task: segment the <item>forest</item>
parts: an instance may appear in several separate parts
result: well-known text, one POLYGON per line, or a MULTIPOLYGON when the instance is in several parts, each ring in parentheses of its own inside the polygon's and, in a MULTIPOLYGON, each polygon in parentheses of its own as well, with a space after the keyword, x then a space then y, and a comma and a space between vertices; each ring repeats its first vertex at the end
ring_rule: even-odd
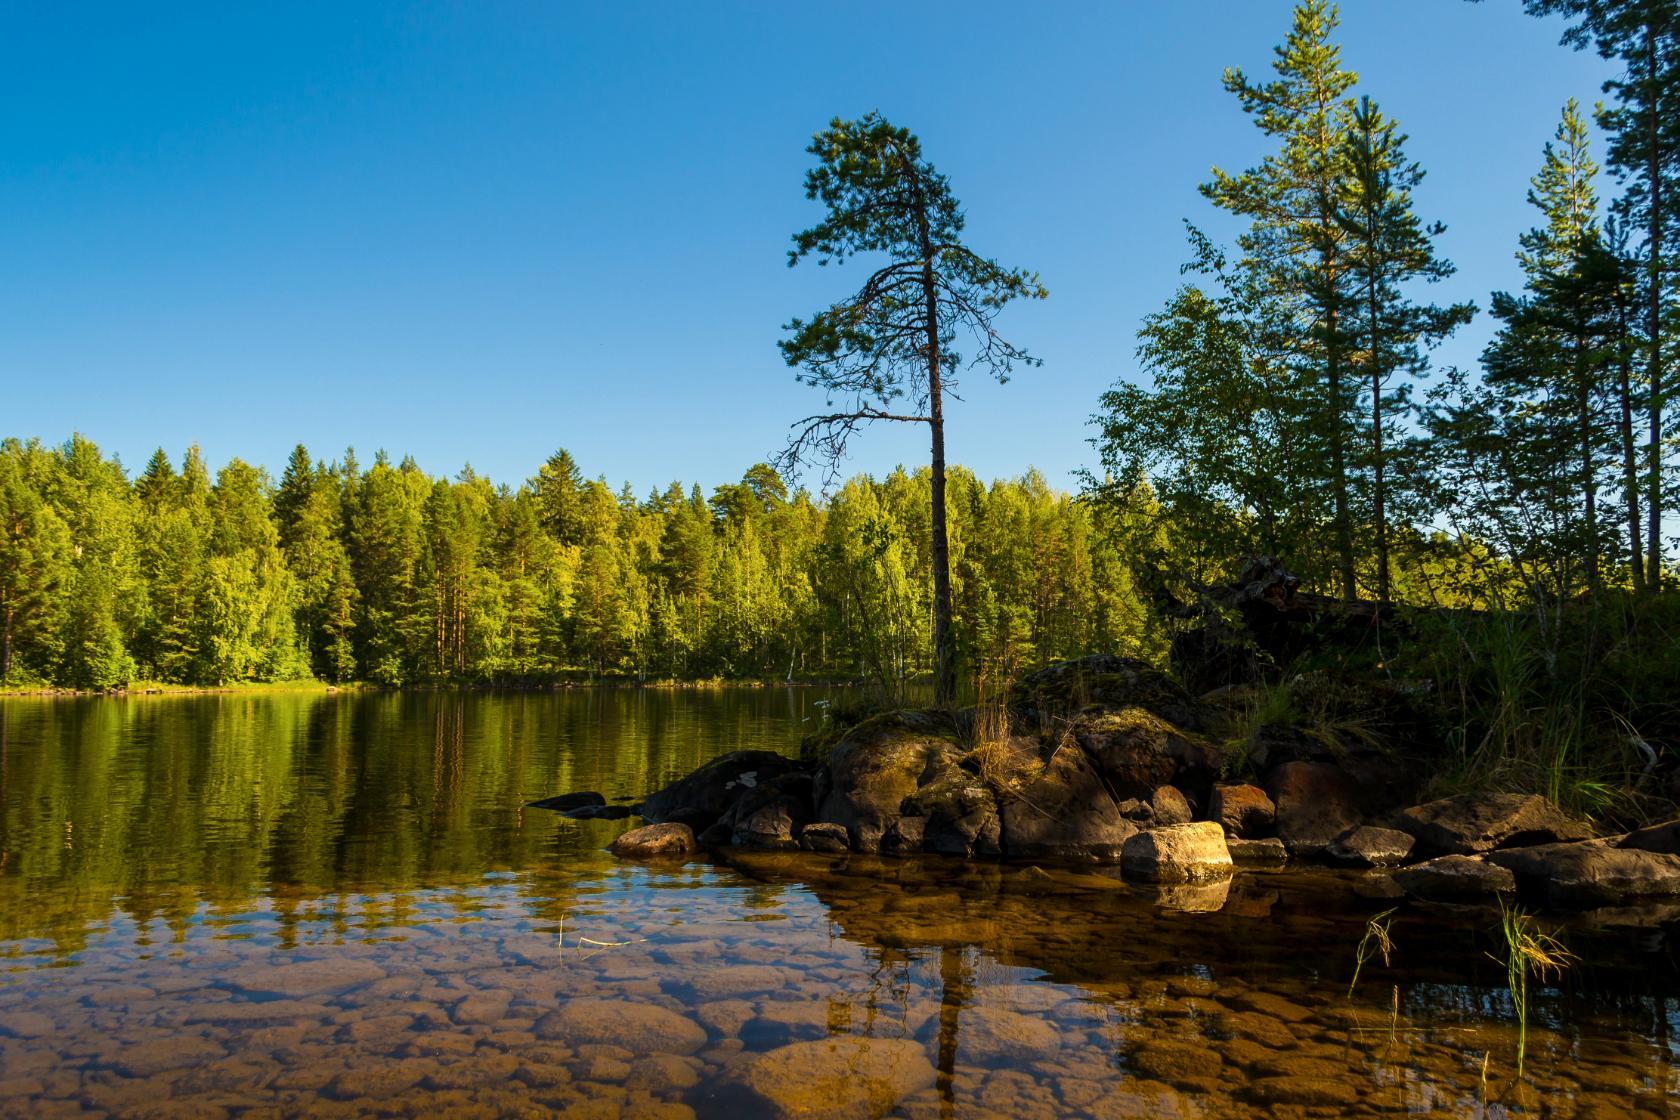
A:
MULTIPOLYGON (((560 450, 516 490, 465 470, 450 480, 378 454, 364 470, 352 452, 329 464, 298 447, 277 483, 261 469, 234 459, 212 475, 195 447, 176 465, 160 450, 133 481, 92 443, 77 436, 60 447, 8 440, 0 448, 0 514, 9 530, 0 545, 1 664, 6 684, 106 689, 138 681, 207 685, 313 678, 391 686, 445 683, 524 685, 567 679, 878 679, 912 677, 925 670, 929 653, 927 471, 852 479, 825 500, 789 487, 762 463, 711 494, 675 482, 644 497, 584 477, 568 453, 560 450)), ((1024 665, 1094 649, 1147 645, 1148 624, 1114 535, 1098 529, 1092 507, 1051 489, 1036 475, 987 485, 959 471, 953 478, 958 592, 970 654, 999 664, 1024 665)))
MULTIPOLYGON (((888 261, 853 299, 789 324, 782 355, 813 386, 852 394, 854 408, 801 421, 786 457, 709 491, 677 483, 644 494, 588 477, 563 450, 517 487, 477 475, 433 476, 409 459, 318 459, 300 445, 278 478, 237 459, 213 472, 193 448, 178 463, 161 450, 135 475, 80 435, 58 446, 10 438, 0 451, 0 682, 101 689, 142 681, 203 685, 307 679, 395 686, 446 683, 528 685, 579 679, 864 679, 892 689, 958 665, 969 688, 1057 658, 1113 650, 1161 661, 1188 603, 1259 555, 1271 558, 1323 596, 1479 620, 1438 643, 1465 673, 1493 671, 1484 642, 1497 629, 1524 688, 1568 689, 1587 723, 1607 682, 1674 662, 1676 424, 1669 404, 1680 325, 1680 18, 1673 3, 1526 0, 1531 15, 1565 17, 1564 49, 1594 50, 1620 69, 1598 102, 1561 105, 1555 135, 1535 137, 1529 230, 1512 244, 1524 285, 1475 304, 1431 302, 1429 287, 1455 271, 1438 247, 1450 200, 1431 198, 1404 131, 1342 60, 1333 5, 1302 0, 1267 76, 1225 72, 1232 107, 1264 134, 1271 152, 1249 169, 1216 169, 1197 189, 1218 220, 1244 227, 1228 245, 1189 219, 1184 285, 1136 329, 1136 351, 1092 416, 1093 466, 1074 495, 1034 475, 988 483, 944 462, 939 385, 960 367, 946 340, 965 323, 979 341, 963 368, 998 377, 1037 362, 1001 339, 992 321, 1011 299, 1047 297, 1035 274, 1001 267, 966 248, 960 205, 910 134, 873 115, 817 134, 806 195, 828 206, 826 222, 795 236, 791 261, 875 253, 888 261), (788 485, 790 463, 843 456, 846 440, 873 421, 928 422, 935 435, 932 467, 855 478, 818 493, 788 485), (1481 313, 1498 326, 1476 369, 1435 368, 1434 346, 1481 313), (858 216, 908 182, 928 205, 876 230, 858 216), (879 293, 925 280, 932 321, 867 318, 915 306, 879 293), (923 414, 893 413, 904 393, 923 414)), ((1624 687, 1617 718, 1642 710, 1624 687)))

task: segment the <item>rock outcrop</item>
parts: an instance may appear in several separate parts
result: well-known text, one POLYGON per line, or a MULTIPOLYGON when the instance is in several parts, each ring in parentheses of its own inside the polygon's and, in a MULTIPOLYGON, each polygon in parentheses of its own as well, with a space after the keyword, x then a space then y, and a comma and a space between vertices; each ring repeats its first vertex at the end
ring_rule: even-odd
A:
POLYGON ((1615 846, 1609 841, 1593 841, 1549 844, 1495 851, 1486 857, 1489 863, 1508 870, 1515 878, 1519 895, 1540 905, 1558 909, 1582 909, 1622 903, 1640 899, 1680 896, 1680 856, 1615 846))
POLYGON ((801 768, 800 763, 770 751, 737 751, 721 756, 650 796, 643 803, 641 814, 645 820, 655 823, 675 822, 685 824, 697 832, 708 829, 733 806, 744 792, 781 775, 801 768))
POLYGON ((1503 848, 1589 839, 1591 828, 1566 816, 1546 798, 1537 794, 1488 793, 1451 796, 1406 809, 1395 817, 1395 826, 1415 836, 1420 854, 1477 854, 1503 848))

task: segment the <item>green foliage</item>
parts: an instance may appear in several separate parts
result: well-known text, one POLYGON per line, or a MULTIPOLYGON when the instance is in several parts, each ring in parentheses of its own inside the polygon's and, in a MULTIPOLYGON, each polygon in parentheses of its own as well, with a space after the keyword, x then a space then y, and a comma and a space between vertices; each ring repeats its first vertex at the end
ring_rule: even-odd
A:
MULTIPOLYGON (((106 688, 141 679, 167 685, 228 685, 307 678, 398 685, 451 681, 526 684, 593 675, 664 679, 828 677, 866 679, 880 696, 903 701, 908 683, 926 677, 933 665, 927 471, 857 478, 820 503, 761 463, 708 497, 675 484, 639 503, 581 476, 563 451, 516 491, 467 470, 450 481, 379 455, 364 473, 351 455, 334 465, 295 450, 277 487, 262 470, 234 459, 212 478, 195 447, 176 469, 160 451, 132 485, 85 440, 52 449, 13 440, 0 446, 0 611, 8 639, 5 684, 106 688)), ((955 468, 952 525, 957 637, 972 664, 1000 674, 1100 648, 1160 655, 1122 554, 1124 537, 1097 528, 1091 507, 1051 490, 1037 474, 988 486, 955 468)))

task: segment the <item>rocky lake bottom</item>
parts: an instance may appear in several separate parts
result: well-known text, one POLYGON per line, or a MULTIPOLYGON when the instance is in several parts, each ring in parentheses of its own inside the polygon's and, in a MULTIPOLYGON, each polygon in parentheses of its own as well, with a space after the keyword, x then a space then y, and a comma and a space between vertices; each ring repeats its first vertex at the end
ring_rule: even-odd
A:
POLYGON ((205 699, 0 705, 0 1116, 671 1116, 1139 1117, 1446 1116, 1668 1117, 1680 1110, 1680 1003, 1669 914, 1599 912, 1546 922, 1580 959, 1530 992, 1519 1077, 1519 1029, 1498 942, 1498 910, 1398 904, 1378 872, 1248 869, 1213 885, 1158 887, 1125 884, 1116 870, 841 854, 736 852, 638 865, 600 851, 626 822, 563 820, 519 807, 542 792, 586 787, 629 798, 723 750, 793 743, 817 695, 689 696, 205 699), (1367 922, 1393 907, 1390 957, 1369 956, 1349 991, 1367 922))

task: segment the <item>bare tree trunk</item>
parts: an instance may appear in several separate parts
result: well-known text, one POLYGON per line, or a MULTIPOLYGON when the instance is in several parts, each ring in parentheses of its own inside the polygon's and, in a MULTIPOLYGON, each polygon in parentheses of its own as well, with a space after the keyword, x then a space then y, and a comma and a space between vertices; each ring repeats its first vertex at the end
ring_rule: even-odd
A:
POLYGON ((1596 494, 1593 471, 1591 398, 1584 354, 1585 342, 1578 334, 1574 340, 1574 366, 1577 385, 1577 404, 1580 429, 1580 462, 1583 509, 1586 536, 1584 557, 1586 581, 1589 593, 1596 596, 1600 589, 1599 547, 1597 523, 1596 494))
POLYGON ((1662 171, 1659 153, 1660 133, 1658 109, 1657 51, 1653 24, 1648 19, 1645 28, 1647 75, 1650 85, 1647 101, 1647 163, 1649 219, 1649 281, 1648 304, 1650 360, 1649 376, 1647 470, 1647 587, 1654 592, 1661 582, 1662 444, 1663 382, 1661 312, 1662 274, 1662 171))
POLYGON ((938 320, 938 288, 933 269, 933 246, 924 204, 916 211, 922 257, 930 423, 931 435, 931 559, 934 590, 934 706, 948 707, 954 704, 956 677, 952 623, 953 608, 950 583, 941 374, 941 345, 938 320))
POLYGON ((1368 313, 1370 317, 1371 339, 1370 361, 1373 398, 1372 406, 1373 470, 1373 509, 1375 525, 1377 560, 1377 599, 1380 604, 1389 600, 1389 559, 1386 527, 1383 426, 1381 394, 1382 390, 1382 366, 1379 359, 1380 341, 1376 280, 1373 272, 1367 284, 1368 313))
POLYGON ((1641 592, 1645 586, 1645 575, 1642 551, 1640 505, 1640 487, 1638 476, 1631 387, 1631 356, 1628 344, 1628 310, 1625 299, 1619 293, 1617 298, 1619 367, 1618 388, 1623 465, 1623 489, 1626 508, 1630 570, 1633 588, 1641 592))
POLYGON ((1330 414, 1330 436, 1332 463, 1335 531, 1343 599, 1352 601, 1358 598, 1348 494, 1346 462, 1341 407, 1341 373, 1336 339, 1338 314, 1332 307, 1326 315, 1327 380, 1330 414))

